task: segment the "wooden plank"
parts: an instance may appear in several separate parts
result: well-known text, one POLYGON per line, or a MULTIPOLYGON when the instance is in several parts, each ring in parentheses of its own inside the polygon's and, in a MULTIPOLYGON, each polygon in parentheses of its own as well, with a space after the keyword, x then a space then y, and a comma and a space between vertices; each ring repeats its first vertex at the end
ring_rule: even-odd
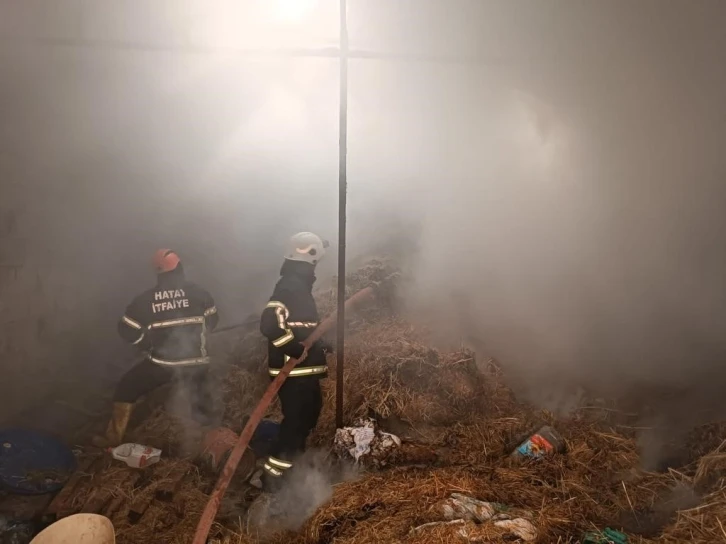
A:
POLYGON ((58 517, 59 512, 67 510, 69 502, 75 497, 75 493, 78 488, 82 487, 84 480, 90 478, 90 472, 93 465, 99 461, 100 456, 89 456, 81 460, 77 469, 60 492, 55 497, 45 511, 44 516, 54 517, 58 517))
POLYGON ((102 471, 108 461, 101 455, 88 467, 80 479, 79 482, 69 495, 64 503, 61 504, 56 513, 56 518, 60 519, 78 513, 82 507, 88 494, 93 490, 93 482, 95 475, 102 471))
POLYGON ((155 485, 152 485, 141 491, 141 493, 134 500, 129 509, 128 518, 131 523, 138 523, 154 499, 155 497, 155 485))
POLYGON ((98 514, 110 502, 113 497, 113 494, 111 490, 107 488, 97 488, 92 490, 87 499, 83 504, 79 512, 80 513, 87 513, 98 514))
POLYGON ((174 495, 180 488, 186 475, 188 474, 191 466, 181 462, 178 466, 171 470, 167 477, 158 482, 156 490, 156 498, 163 501, 168 502, 172 500, 174 495))
POLYGON ((79 513, 94 513, 99 514, 104 511, 106 511, 106 507, 113 501, 120 499, 121 503, 126 497, 119 493, 119 489, 132 488, 141 476, 141 473, 137 471, 127 471, 119 480, 115 481, 113 485, 106 483, 93 489, 91 493, 81 509, 79 513))
POLYGON ((122 495, 116 495, 109 503, 100 513, 113 521, 116 514, 120 510, 122 505, 128 499, 122 495))

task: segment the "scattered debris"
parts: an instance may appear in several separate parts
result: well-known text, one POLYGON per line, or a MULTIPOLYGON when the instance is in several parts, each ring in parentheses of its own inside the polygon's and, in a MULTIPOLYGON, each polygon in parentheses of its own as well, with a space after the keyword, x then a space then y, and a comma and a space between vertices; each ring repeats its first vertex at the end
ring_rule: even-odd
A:
POLYGON ((203 435, 201 461, 206 470, 215 474, 225 464, 228 457, 238 440, 238 435, 228 428, 224 427, 220 427, 211 430, 203 435))
POLYGON ((446 520, 455 520, 476 521, 480 523, 489 520, 498 513, 506 510, 506 506, 495 503, 480 501, 458 493, 453 493, 450 498, 443 501, 435 508, 441 512, 446 520))
POLYGON ((583 537, 582 544, 628 544, 628 537, 623 533, 610 528, 606 528, 601 531, 587 532, 583 537))
POLYGON ((109 448, 108 452, 111 454, 114 459, 124 462, 128 466, 134 468, 144 468, 156 463, 160 460, 162 452, 160 449, 134 443, 126 443, 113 448, 109 448))
MULTIPOLYGON (((710 439, 693 438, 693 458, 702 461, 660 474, 643 471, 634 429, 615 404, 574 412, 571 418, 559 418, 519 402, 505 383, 503 370, 491 359, 478 366, 473 353, 462 348, 448 351, 431 348, 428 331, 413 326, 386 307, 373 308, 351 318, 346 349, 343 418, 354 426, 335 436, 335 358, 329 358, 331 378, 322 381, 324 408, 310 444, 328 451, 335 437, 338 454, 358 459, 359 465, 381 468, 332 485, 332 497, 317 509, 301 530, 270 535, 269 544, 316 544, 333 541, 339 544, 466 542, 575 542, 574 537, 608 523, 615 528, 625 512, 639 518, 679 485, 698 486, 697 502, 678 502, 656 534, 629 538, 639 544, 711 544, 726 539, 726 446, 716 448, 726 436, 726 425, 715 425, 699 430, 710 439), (566 444, 568 455, 546 455, 547 446, 532 439, 528 452, 540 454, 536 463, 513 463, 509 454, 544 421, 550 426, 537 432, 556 452, 566 444), (388 445, 377 455, 377 441, 388 445), (400 447, 392 436, 403 438, 400 447)), ((194 463, 204 431, 192 420, 170 410, 162 397, 144 420, 129 431, 129 440, 162 449, 165 456, 156 464, 141 472, 114 462, 108 457, 81 455, 79 469, 49 508, 48 516, 58 518, 87 509, 98 509, 115 523, 118 543, 188 544, 216 477, 199 471, 194 463), (149 499, 135 523, 129 517, 139 500, 139 509, 149 499)), ((225 360, 234 363, 217 365, 224 408, 223 425, 238 433, 270 380, 264 371, 265 345, 254 332, 234 341, 232 332, 224 337, 236 346, 225 360)), ((244 481, 239 471, 227 494, 235 508, 218 516, 211 538, 223 543, 252 544, 239 522, 260 493, 244 481)), ((389 273, 373 266, 352 278, 360 283, 389 273)), ((335 307, 334 289, 322 294, 321 311, 335 307)), ((267 416, 273 421, 280 421, 279 404, 267 416)), ((366 285, 352 284, 351 293, 366 285)))
POLYGON ((535 540, 538 532, 532 522, 525 518, 532 518, 531 512, 512 509, 503 504, 481 501, 460 493, 453 493, 450 497, 436 504, 432 510, 439 515, 443 516, 447 521, 431 522, 416 527, 415 532, 420 532, 425 529, 436 526, 446 525, 447 527, 464 524, 458 532, 459 535, 465 538, 470 542, 478 542, 482 532, 489 529, 485 527, 481 528, 481 524, 487 524, 506 531, 526 542, 535 540), (471 526, 465 524, 472 521, 477 525, 471 526))
POLYGON ((518 447, 514 450, 514 455, 518 456, 534 458, 540 458, 544 456, 562 452, 565 446, 565 443, 561 436, 551 426, 545 426, 541 428, 518 447))
POLYGON ((513 519, 508 519, 495 521, 494 526, 505 529, 526 542, 534 541, 537 537, 537 531, 533 524, 528 520, 521 518, 517 518, 513 519))
POLYGON ((33 537, 37 531, 35 524, 31 522, 8 519, 0 515, 0 543, 5 544, 27 544, 33 537))
POLYGON ((519 542, 533 542, 536 538, 536 531, 531 522, 523 519, 505 520, 482 524, 478 524, 470 520, 457 519, 449 521, 430 522, 419 526, 411 530, 409 534, 409 542, 422 542, 421 537, 428 536, 425 542, 434 541, 478 543, 503 542, 511 542, 515 540, 519 542))
POLYGON ((356 463, 362 462, 377 467, 381 467, 387 465, 387 458, 393 449, 402 446, 399 438, 392 434, 380 431, 377 427, 375 421, 371 419, 357 421, 355 426, 338 429, 335 434, 334 447, 339 456, 343 457, 347 455, 353 458, 356 463))

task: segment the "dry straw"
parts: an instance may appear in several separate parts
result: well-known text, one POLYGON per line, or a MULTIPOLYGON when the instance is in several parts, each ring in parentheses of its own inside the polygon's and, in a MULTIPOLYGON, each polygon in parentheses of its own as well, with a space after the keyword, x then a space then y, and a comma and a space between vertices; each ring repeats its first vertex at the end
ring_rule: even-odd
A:
MULTIPOLYGON (((376 417, 381 427, 404 438, 404 447, 386 460, 387 469, 365 473, 355 480, 336 485, 331 500, 319 508, 298 533, 274 535, 269 542, 309 544, 436 543, 465 542, 460 535, 461 524, 437 525, 414 531, 418 526, 443 519, 435 504, 455 492, 529 511, 542 543, 577 543, 584 532, 606 527, 646 526, 675 486, 694 486, 703 494, 699 505, 662 518, 650 540, 632 533, 629 540, 635 544, 690 542, 698 544, 726 543, 726 444, 700 459, 700 463, 663 474, 642 472, 633 430, 607 426, 608 418, 587 409, 571 420, 560 420, 516 401, 498 367, 477 368, 473 354, 463 349, 443 352, 430 348, 425 332, 394 316, 388 298, 351 320, 345 380, 344 421, 351 423, 360 417, 376 417), (554 425, 567 442, 567 453, 536 461, 515 461, 508 455, 517 443, 544 422, 554 425)), ((122 508, 115 519, 119 544, 141 543, 182 544, 190 541, 213 479, 200 475, 189 460, 166 460, 151 469, 157 476, 177 463, 189 463, 191 474, 171 503, 154 502, 139 524, 129 523, 122 508)), ((224 423, 238 431, 269 381, 264 371, 264 352, 254 335, 246 335, 233 357, 239 366, 220 366, 220 396, 224 405, 224 423)), ((180 452, 200 431, 189 421, 159 409, 131 434, 134 439, 180 452)), ((329 447, 334 433, 334 378, 324 381, 325 406, 312 440, 318 447, 329 447)), ((348 289, 352 292, 373 282, 382 282, 396 272, 387 261, 370 262, 355 274, 348 289)), ((216 527, 220 543, 239 544, 253 542, 241 530, 242 505, 216 527)), ((94 477, 131 501, 140 490, 123 487, 123 467, 113 466, 94 477)), ((499 528, 467 525, 468 532, 482 542, 509 542, 499 528)), ((322 311, 335 307, 331 290, 318 293, 322 311)), ((238 486, 229 499, 243 505, 246 491, 238 486)), ((331 357, 331 378, 336 371, 331 357)))

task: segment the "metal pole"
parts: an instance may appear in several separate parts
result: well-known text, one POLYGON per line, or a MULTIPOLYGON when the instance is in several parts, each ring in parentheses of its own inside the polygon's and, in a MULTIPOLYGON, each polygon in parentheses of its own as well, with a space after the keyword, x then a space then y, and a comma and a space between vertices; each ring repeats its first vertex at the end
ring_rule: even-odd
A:
POLYGON ((347 22, 347 0, 340 0, 340 50, 339 63, 340 85, 339 138, 339 219, 337 309, 337 345, 336 349, 337 357, 336 386, 336 426, 340 429, 343 425, 343 394, 345 353, 344 349, 345 331, 346 237, 347 178, 347 97, 348 75, 348 45, 347 22))

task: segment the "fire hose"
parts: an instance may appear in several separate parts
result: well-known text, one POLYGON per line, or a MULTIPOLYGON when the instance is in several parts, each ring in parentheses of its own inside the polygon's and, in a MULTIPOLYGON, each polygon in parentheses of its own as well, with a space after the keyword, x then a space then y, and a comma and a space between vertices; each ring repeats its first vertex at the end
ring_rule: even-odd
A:
MULTIPOLYGON (((192 544, 206 544, 207 538, 226 490, 251 439, 257 427, 278 391, 289 374, 299 362, 297 359, 290 359, 270 384, 250 416, 227 460, 200 518, 192 544)), ((337 313, 335 312, 320 323, 303 344, 308 349, 325 334, 335 326, 337 313)), ((346 311, 373 295, 374 291, 373 287, 367 287, 350 297, 345 303, 346 311)))

